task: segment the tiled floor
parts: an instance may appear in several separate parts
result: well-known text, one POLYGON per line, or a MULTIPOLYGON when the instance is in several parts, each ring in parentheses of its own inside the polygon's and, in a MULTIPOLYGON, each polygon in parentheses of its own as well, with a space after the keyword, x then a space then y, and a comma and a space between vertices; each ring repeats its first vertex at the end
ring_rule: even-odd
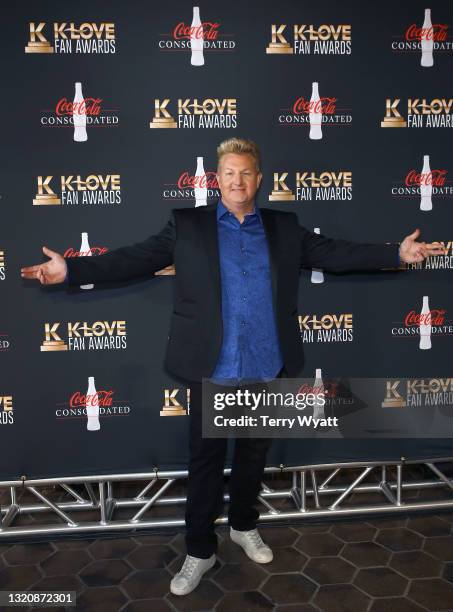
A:
MULTIPOLYGON (((169 593, 170 578, 180 569, 185 553, 183 529, 152 534, 137 532, 125 536, 113 535, 88 539, 58 539, 46 542, 8 543, 0 538, 0 590, 73 590, 77 592, 77 606, 68 611, 122 612, 206 611, 225 612, 285 611, 292 612, 324 611, 329 612, 380 612, 453 611, 453 512, 434 515, 391 516, 387 518, 346 521, 334 520, 318 524, 301 523, 291 526, 260 525, 262 537, 274 549, 274 561, 260 566, 249 560, 241 549, 230 540, 226 526, 218 528, 219 546, 217 563, 205 576, 196 590, 188 596, 178 597, 169 593)), ((406 489, 404 499, 451 499, 451 491, 446 487, 422 490, 406 489)), ((47 522, 62 522, 56 515, 34 513, 16 518, 14 525, 47 522)), ((154 517, 183 517, 184 506, 155 506, 152 511, 154 517)), ((362 504, 382 501, 382 495, 375 493, 355 493, 342 504, 347 507, 359 499, 362 504)), ((114 495, 132 497, 143 487, 142 483, 122 483, 114 486, 114 495)), ((77 518, 98 521, 100 512, 92 510, 77 513, 77 518)), ((283 477, 276 477, 270 485, 274 488, 287 488, 289 482, 283 477)), ((129 518, 134 509, 117 508, 115 518, 129 518)), ((295 507, 287 498, 271 502, 282 509, 295 507)), ((17 496, 23 504, 34 500, 24 488, 17 496)), ((175 483, 172 494, 184 494, 184 481, 175 483)), ((7 504, 7 489, 0 490, 0 503, 7 504)), ((324 507, 334 500, 327 495, 320 500, 324 507)), ((12 607, 1 609, 14 611, 27 609, 12 607)), ((55 495, 67 495, 56 487, 55 495)), ((64 610, 54 607, 47 610, 64 610)))
MULTIPOLYGON (((287 527, 277 526, 261 526, 261 534, 274 550, 273 563, 261 566, 249 561, 240 548, 230 541, 226 528, 219 528, 218 561, 193 593, 182 598, 169 594, 169 581, 184 559, 184 541, 182 531, 157 535, 147 535, 20 544, 0 544, 0 590, 75 590, 77 594, 77 611, 114 612, 160 612, 173 610, 250 612, 271 610, 301 612, 312 610, 364 612, 412 612, 424 610, 453 610, 453 513, 396 519, 385 519, 287 527)), ((3 610, 23 610, 12 607, 3 610)))

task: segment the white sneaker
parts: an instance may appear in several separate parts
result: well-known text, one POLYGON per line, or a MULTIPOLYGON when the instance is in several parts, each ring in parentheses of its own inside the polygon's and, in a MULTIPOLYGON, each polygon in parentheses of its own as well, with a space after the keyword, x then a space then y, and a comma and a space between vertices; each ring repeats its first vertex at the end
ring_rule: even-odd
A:
POLYGON ((171 593, 178 595, 185 595, 194 590, 199 583, 202 577, 207 571, 213 567, 216 561, 216 556, 214 553, 209 559, 202 559, 188 555, 186 557, 183 565, 179 573, 176 574, 171 581, 170 588, 171 593))
POLYGON ((249 558, 258 563, 270 563, 273 559, 273 554, 271 549, 263 541, 257 529, 246 531, 238 531, 230 527, 230 536, 233 541, 242 547, 249 558))

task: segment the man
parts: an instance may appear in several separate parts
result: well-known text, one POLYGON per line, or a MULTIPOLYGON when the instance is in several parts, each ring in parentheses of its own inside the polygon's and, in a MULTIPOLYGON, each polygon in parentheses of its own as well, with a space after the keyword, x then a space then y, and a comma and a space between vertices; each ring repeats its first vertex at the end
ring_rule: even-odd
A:
MULTIPOLYGON (((173 263, 176 269, 175 298, 165 364, 171 374, 188 382, 191 388, 190 453, 186 516, 187 555, 181 570, 171 581, 171 592, 181 595, 191 592, 215 562, 216 540, 213 523, 221 511, 223 499, 223 471, 227 440, 201 438, 201 380, 206 377, 216 381, 270 380, 279 375, 298 376, 304 363, 298 321, 297 299, 300 267, 321 268, 327 271, 363 270, 399 267, 400 262, 421 262, 426 256, 443 253, 438 243, 415 242, 420 230, 416 230, 397 245, 362 244, 326 238, 299 226, 296 213, 257 208, 255 196, 262 179, 258 147, 250 140, 231 138, 219 144, 217 177, 221 195, 218 203, 204 207, 174 210, 170 220, 161 232, 131 246, 120 248, 101 256, 65 259, 57 253, 42 247, 51 261, 22 269, 22 276, 48 284, 67 282, 72 286, 109 281, 126 281, 134 277, 149 276, 173 263)), ((243 548, 249 557, 259 563, 271 562, 272 550, 263 542, 256 528, 258 513, 254 506, 260 489, 269 439, 237 439, 229 484, 230 500, 228 515, 231 538, 243 548)))

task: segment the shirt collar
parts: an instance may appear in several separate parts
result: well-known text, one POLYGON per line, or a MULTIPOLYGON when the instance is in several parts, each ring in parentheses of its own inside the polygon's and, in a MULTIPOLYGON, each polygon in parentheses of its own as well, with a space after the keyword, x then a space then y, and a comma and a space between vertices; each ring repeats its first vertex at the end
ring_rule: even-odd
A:
MULTIPOLYGON (((225 206, 223 203, 221 198, 219 198, 217 206, 217 221, 225 215, 229 213, 229 211, 225 206)), ((249 216, 256 215, 261 222, 261 215, 259 207, 258 207, 255 202, 253 212, 247 214, 246 216, 249 216)))

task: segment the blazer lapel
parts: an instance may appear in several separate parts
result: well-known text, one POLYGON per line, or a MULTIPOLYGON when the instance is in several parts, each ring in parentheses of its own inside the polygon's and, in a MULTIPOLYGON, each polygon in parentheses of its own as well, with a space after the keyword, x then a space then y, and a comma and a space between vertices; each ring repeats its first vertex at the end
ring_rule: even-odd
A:
POLYGON ((207 206, 202 209, 198 209, 200 213, 200 224, 199 226, 201 234, 200 238, 206 249, 210 269, 213 282, 220 301, 221 295, 220 272, 220 263, 218 243, 217 212, 217 203, 207 206))
POLYGON ((272 210, 260 208, 260 211, 267 239, 269 251, 269 256, 271 272, 272 288, 274 310, 277 314, 277 287, 278 251, 278 243, 276 221, 276 216, 274 215, 272 210))

